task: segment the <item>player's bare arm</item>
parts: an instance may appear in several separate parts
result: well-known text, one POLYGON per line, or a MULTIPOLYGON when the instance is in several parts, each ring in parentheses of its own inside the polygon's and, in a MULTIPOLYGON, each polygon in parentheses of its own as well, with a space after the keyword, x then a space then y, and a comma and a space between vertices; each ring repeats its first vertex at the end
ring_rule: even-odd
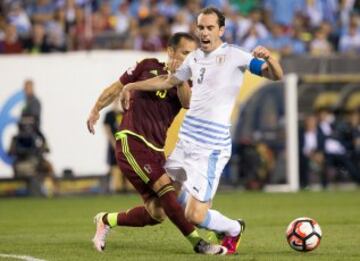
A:
POLYGON ((164 90, 169 89, 173 87, 182 83, 182 81, 178 79, 172 74, 168 75, 161 75, 147 80, 130 83, 124 86, 121 93, 121 101, 122 105, 125 110, 129 109, 130 95, 130 91, 133 90, 149 91, 164 90))
POLYGON ((188 83, 187 82, 183 82, 183 83, 177 86, 177 94, 181 104, 183 108, 188 109, 189 109, 190 105, 191 93, 191 89, 188 83))
POLYGON ((283 76, 283 71, 281 66, 278 61, 278 60, 273 57, 272 56, 269 50, 264 47, 260 46, 257 46, 253 51, 253 56, 257 58, 260 58, 265 60, 265 62, 262 66, 261 70, 262 76, 272 80, 281 80, 283 76))
POLYGON ((124 86, 123 91, 139 90, 142 91, 149 91, 164 90, 169 89, 183 82, 178 79, 172 74, 169 75, 160 75, 147 80, 130 83, 124 86))
POLYGON ((96 102, 91 111, 87 121, 87 127, 90 133, 95 134, 95 129, 94 127, 100 116, 99 112, 104 108, 110 104, 118 97, 120 93, 123 88, 123 86, 120 81, 117 81, 111 85, 104 90, 99 97, 96 102))

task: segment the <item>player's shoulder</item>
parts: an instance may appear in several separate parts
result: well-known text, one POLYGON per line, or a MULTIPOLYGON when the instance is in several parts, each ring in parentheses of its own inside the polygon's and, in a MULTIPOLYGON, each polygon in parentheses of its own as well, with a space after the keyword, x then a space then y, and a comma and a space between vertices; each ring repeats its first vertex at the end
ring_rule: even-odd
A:
POLYGON ((154 58, 146 58, 144 59, 135 63, 137 64, 131 67, 126 71, 128 75, 133 75, 135 71, 137 75, 142 74, 140 73, 144 71, 157 70, 165 67, 165 64, 160 62, 158 59, 154 58))
POLYGON ((240 63, 244 63, 247 64, 253 57, 253 55, 248 51, 244 49, 237 45, 232 44, 228 44, 226 52, 226 56, 231 58, 229 59, 234 62, 236 64, 240 63))
POLYGON ((161 62, 156 58, 146 58, 142 60, 138 63, 139 66, 148 67, 159 66, 163 66, 163 63, 161 62))
POLYGON ((189 55, 194 56, 200 53, 201 53, 201 49, 199 48, 198 48, 194 50, 189 53, 188 55, 189 57, 189 55))
POLYGON ((187 59, 191 60, 192 59, 196 57, 199 57, 201 55, 202 51, 198 48, 194 50, 189 53, 186 58, 187 59))
POLYGON ((251 53, 247 50, 237 45, 233 44, 226 44, 222 47, 228 50, 229 52, 233 52, 244 53, 250 54, 251 53))

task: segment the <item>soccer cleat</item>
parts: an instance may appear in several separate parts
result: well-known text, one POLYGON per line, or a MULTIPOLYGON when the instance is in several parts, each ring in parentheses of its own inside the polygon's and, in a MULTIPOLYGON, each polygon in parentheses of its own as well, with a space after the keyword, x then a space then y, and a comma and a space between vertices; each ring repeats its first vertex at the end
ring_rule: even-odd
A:
POLYGON ((110 227, 107 225, 102 221, 102 217, 107 213, 104 212, 99 212, 94 218, 94 222, 96 225, 96 232, 92 240, 95 248, 96 248, 97 251, 102 252, 104 251, 105 247, 105 241, 106 237, 110 230, 110 227))
POLYGON ((211 244, 201 239, 194 248, 194 251, 197 253, 209 255, 226 255, 228 250, 227 249, 226 247, 219 245, 211 244))
POLYGON ((238 248, 240 244, 241 237, 245 229, 245 224, 244 220, 240 219, 236 220, 239 222, 241 229, 238 235, 236 236, 230 236, 226 235, 222 238, 221 245, 227 248, 228 252, 227 253, 228 255, 236 253, 238 248))
POLYGON ((210 231, 208 232, 206 237, 209 242, 216 244, 221 244, 222 242, 222 240, 225 235, 222 233, 217 233, 213 231, 210 231))

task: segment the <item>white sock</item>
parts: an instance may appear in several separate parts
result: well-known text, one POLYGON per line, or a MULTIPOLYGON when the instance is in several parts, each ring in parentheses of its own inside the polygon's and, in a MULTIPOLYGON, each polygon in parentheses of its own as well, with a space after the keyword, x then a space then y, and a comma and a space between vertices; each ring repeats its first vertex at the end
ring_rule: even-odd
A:
POLYGON ((223 215, 218 211, 210 209, 209 209, 206 216, 205 220, 200 224, 198 225, 199 227, 214 231, 218 233, 224 233, 231 236, 236 236, 240 233, 241 227, 238 221, 234 220, 231 219, 223 215))
MULTIPOLYGON (((202 223, 197 225, 198 227, 214 231, 220 233, 224 233, 231 236, 236 236, 240 233, 241 227, 238 221, 234 220, 231 219, 221 214, 219 211, 215 210, 209 209, 206 215, 205 219, 202 223)), ((187 202, 189 198, 189 193, 184 189, 182 189, 177 199, 178 203, 185 209, 187 202)))

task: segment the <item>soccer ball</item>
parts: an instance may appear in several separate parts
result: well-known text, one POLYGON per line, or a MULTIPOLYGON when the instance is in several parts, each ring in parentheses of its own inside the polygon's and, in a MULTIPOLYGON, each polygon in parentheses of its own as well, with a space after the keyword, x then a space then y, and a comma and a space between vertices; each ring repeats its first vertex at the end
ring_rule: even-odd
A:
POLYGON ((286 235, 287 241, 291 248, 298 251, 304 252, 311 251, 318 247, 322 236, 322 232, 320 227, 318 223, 314 219, 307 217, 301 217, 292 221, 288 226, 286 231, 286 235))

